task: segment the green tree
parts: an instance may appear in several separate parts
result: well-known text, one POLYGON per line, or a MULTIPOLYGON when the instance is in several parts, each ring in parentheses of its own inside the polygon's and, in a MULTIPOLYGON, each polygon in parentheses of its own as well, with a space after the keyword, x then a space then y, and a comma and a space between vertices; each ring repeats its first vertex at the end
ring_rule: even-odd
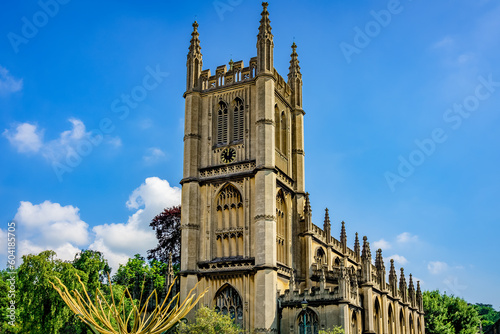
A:
POLYGON ((215 311, 207 307, 201 307, 196 313, 195 320, 192 324, 180 323, 178 330, 178 334, 238 334, 242 331, 232 320, 229 315, 224 315, 215 311))
POLYGON ((101 252, 93 250, 82 250, 80 253, 76 254, 74 259, 72 263, 74 268, 81 271, 85 272, 88 276, 88 280, 86 288, 93 294, 97 288, 101 288, 101 286, 106 280, 108 275, 111 271, 107 261, 101 252))
MULTIPOLYGON (((10 317, 11 313, 11 301, 15 299, 11 293, 11 283, 13 278, 15 279, 18 273, 11 274, 6 270, 2 270, 0 273, 0 333, 7 334, 15 334, 20 333, 21 327, 19 323, 19 308, 15 308, 13 316, 15 316, 15 321, 10 317)), ((18 305, 13 305, 15 307, 18 305)))
POLYGON ((87 333, 87 326, 76 320, 73 314, 61 299, 57 293, 52 287, 49 282, 53 277, 58 277, 69 289, 78 289, 78 282, 75 280, 76 274, 80 275, 85 282, 87 281, 87 274, 76 269, 69 263, 56 259, 56 252, 48 250, 36 255, 27 255, 23 256, 23 262, 18 270, 17 287, 17 304, 20 308, 20 313, 19 318, 22 328, 22 333, 40 334, 53 333, 63 333, 82 334, 87 333))
POLYGON ((144 295, 149 295, 155 288, 160 296, 167 287, 165 287, 165 278, 164 273, 166 269, 166 264, 158 261, 154 260, 149 263, 143 257, 137 254, 132 258, 130 258, 125 265, 121 265, 112 279, 114 283, 122 285, 129 290, 134 299, 140 299, 142 290, 144 295))
POLYGON ((478 303, 474 305, 474 307, 477 311, 481 319, 483 330, 485 332, 499 320, 500 320, 500 312, 496 311, 491 304, 484 304, 478 303))
POLYGON ((479 316, 474 306, 470 305, 464 300, 458 297, 442 294, 437 290, 433 291, 427 291, 423 293, 423 300, 425 316, 426 333, 431 334, 476 334, 478 330, 480 322, 479 316))

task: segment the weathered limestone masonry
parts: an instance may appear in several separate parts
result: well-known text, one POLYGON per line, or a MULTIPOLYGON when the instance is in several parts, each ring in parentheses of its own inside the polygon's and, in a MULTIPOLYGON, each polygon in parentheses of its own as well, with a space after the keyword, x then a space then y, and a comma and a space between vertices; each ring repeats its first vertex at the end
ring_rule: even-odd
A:
POLYGON ((357 235, 353 250, 347 247, 347 236, 344 221, 341 225, 340 241, 332 237, 329 213, 326 209, 323 229, 313 224, 309 196, 305 191, 304 172, 304 112, 302 104, 302 79, 296 46, 293 42, 287 82, 274 69, 274 45, 266 2, 263 6, 257 40, 257 57, 251 58, 246 68, 242 60, 217 67, 213 75, 209 69, 204 70, 197 21, 194 25, 187 60, 187 75, 185 99, 184 169, 182 183, 182 202, 181 297, 185 298, 192 287, 199 283, 199 290, 211 288, 200 303, 230 314, 245 330, 257 333, 304 333, 304 320, 308 334, 340 324, 349 333, 424 334, 422 296, 418 282, 416 291, 411 274, 407 285, 403 270, 398 278, 392 260, 388 283, 381 250, 377 251, 374 266, 368 241, 364 236, 362 248, 357 235), (304 299, 308 304, 305 309, 301 308, 304 299))

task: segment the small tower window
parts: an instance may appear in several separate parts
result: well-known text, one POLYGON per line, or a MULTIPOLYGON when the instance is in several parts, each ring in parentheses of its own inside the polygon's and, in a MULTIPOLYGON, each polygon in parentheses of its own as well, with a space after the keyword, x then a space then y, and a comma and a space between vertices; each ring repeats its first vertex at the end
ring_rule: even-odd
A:
POLYGON ((223 102, 219 102, 219 108, 217 114, 217 144, 227 144, 228 140, 228 112, 227 105, 223 102))
POLYGON ((239 141, 243 140, 244 124, 244 106, 242 100, 238 98, 236 98, 234 103, 233 116, 233 141, 239 141))

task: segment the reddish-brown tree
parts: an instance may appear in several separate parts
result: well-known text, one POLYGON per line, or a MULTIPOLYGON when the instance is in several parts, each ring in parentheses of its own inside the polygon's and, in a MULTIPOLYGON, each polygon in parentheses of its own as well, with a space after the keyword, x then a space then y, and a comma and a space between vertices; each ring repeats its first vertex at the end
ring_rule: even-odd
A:
POLYGON ((181 235, 180 225, 181 215, 181 210, 180 206, 176 206, 164 209, 164 211, 151 220, 150 226, 155 230, 158 241, 158 245, 154 248, 148 251, 148 259, 151 260, 155 259, 162 262, 167 263, 169 259, 169 253, 172 253, 172 259, 174 264, 178 264, 180 261, 181 235))

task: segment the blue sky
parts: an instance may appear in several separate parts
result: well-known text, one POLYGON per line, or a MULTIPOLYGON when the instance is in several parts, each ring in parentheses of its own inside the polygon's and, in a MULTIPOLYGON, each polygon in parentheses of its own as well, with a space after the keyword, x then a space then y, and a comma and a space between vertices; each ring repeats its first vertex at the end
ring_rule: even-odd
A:
MULTIPOLYGON (((423 289, 438 289, 464 297, 470 302, 490 303, 500 309, 498 250, 500 181, 499 173, 500 49, 500 3, 490 0, 378 1, 271 1, 269 7, 275 46, 275 68, 286 78, 293 40, 297 43, 304 84, 306 172, 306 188, 311 194, 314 222, 321 227, 325 207, 329 207, 334 236, 338 237, 344 219, 351 245, 356 231, 369 237, 373 252, 380 246, 386 259, 393 257, 397 265, 421 280, 423 289)), ((19 253, 36 252, 48 248, 56 250, 61 258, 71 259, 76 250, 89 247, 104 251, 113 267, 138 251, 143 254, 156 242, 147 222, 164 207, 179 203, 182 168, 185 66, 193 19, 198 19, 204 66, 213 70, 231 59, 247 61, 256 54, 256 39, 261 9, 259 1, 237 0, 175 2, 155 1, 58 1, 9 2, 0 13, 0 164, 1 238, 0 261, 5 264, 7 222, 17 220, 19 253)))

